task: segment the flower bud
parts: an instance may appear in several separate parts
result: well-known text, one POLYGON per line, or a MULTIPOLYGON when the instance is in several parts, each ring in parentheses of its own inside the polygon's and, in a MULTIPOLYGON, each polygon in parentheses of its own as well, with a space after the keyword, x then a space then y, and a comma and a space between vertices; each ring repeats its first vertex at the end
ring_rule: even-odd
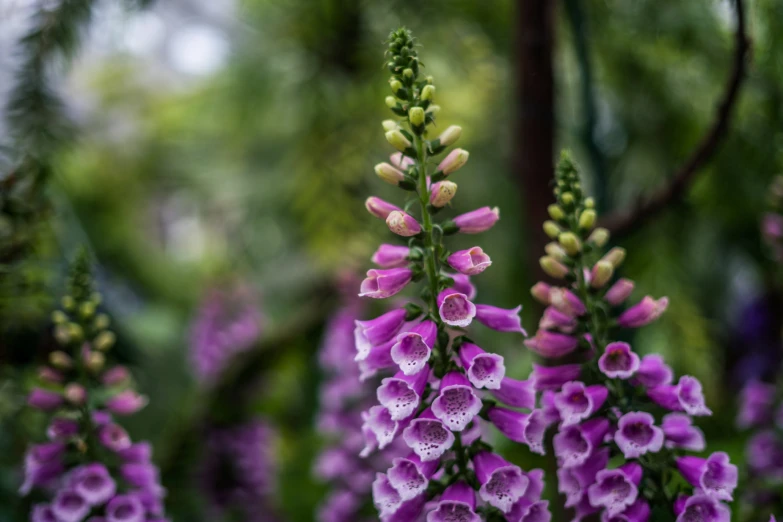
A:
POLYGON ((567 255, 565 250, 559 244, 554 242, 549 242, 545 247, 545 252, 550 256, 560 261, 562 261, 567 255))
POLYGON ((440 112, 441 108, 440 106, 435 104, 431 104, 427 109, 426 112, 436 115, 440 112))
POLYGON ((84 403, 86 399, 86 391, 84 387, 79 384, 75 383, 69 383, 65 388, 63 394, 66 400, 72 404, 76 405, 80 405, 84 403))
POLYGON ((396 99, 392 96, 387 96, 385 99, 385 103, 389 108, 393 108, 396 107, 397 103, 396 99))
POLYGON ((376 165, 374 170, 379 178, 389 184, 396 185, 405 178, 405 174, 388 163, 384 162, 376 165))
POLYGON ((462 130, 461 126, 454 125, 450 125, 446 130, 442 132, 438 138, 439 141, 442 146, 449 146, 453 144, 460 138, 462 130))
POLYGON ((67 326, 68 331, 68 335, 71 341, 78 341, 82 339, 83 334, 83 330, 79 324, 75 323, 69 323, 67 326))
POLYGON ((608 230, 604 228, 599 227, 594 230, 588 238, 588 241, 592 242, 599 248, 605 245, 608 241, 610 234, 608 230))
POLYGON ((89 353, 85 362, 86 367, 93 373, 99 373, 103 368, 105 364, 105 357, 103 353, 95 351, 89 353))
POLYGON ((614 266, 609 262, 601 260, 594 265, 591 274, 591 279, 590 283, 593 288, 602 288, 611 278, 614 272, 614 266))
POLYGON ((424 87, 421 92, 421 99, 424 100, 431 100, 433 96, 435 91, 435 86, 433 85, 429 85, 429 84, 425 86, 424 87))
POLYGON ((547 236, 553 239, 557 239, 562 232, 561 228, 553 221, 548 220, 543 223, 543 229, 547 236))
POLYGON ((430 203, 433 207, 440 208, 448 204, 455 195, 457 190, 457 184, 447 180, 433 184, 431 188, 430 199, 430 203))
POLYGON ((96 349, 102 351, 108 351, 114 344, 116 340, 116 337, 114 333, 110 331, 103 331, 95 337, 93 344, 96 349))
POLYGON ((585 208, 592 209, 595 207, 595 201, 593 197, 587 197, 584 201, 585 208))
POLYGON ((63 381, 63 377, 60 373, 48 366, 41 366, 38 371, 38 378, 41 380, 46 382, 59 384, 63 381))
POLYGON ((432 85, 434 82, 434 78, 432 75, 428 75, 425 79, 425 81, 428 83, 426 84, 432 85))
POLYGON ((403 151, 411 146, 411 142, 405 137, 399 129, 395 129, 397 130, 388 131, 385 135, 388 142, 393 146, 399 150, 403 151))
POLYGON ((574 256, 580 252, 582 247, 581 242, 575 234, 571 232, 563 232, 558 237, 558 242, 562 245, 564 249, 570 256, 574 256))
POLYGON ((69 343, 70 337, 68 328, 66 324, 60 324, 55 327, 54 332, 54 336, 58 343, 62 345, 69 343))
POLYGON ((95 319, 93 325, 96 330, 101 330, 106 329, 110 325, 110 321, 109 317, 105 314, 98 314, 95 319))
POLYGON ((401 211, 393 211, 388 216, 386 220, 387 225, 392 232, 398 235, 405 237, 415 236, 421 232, 421 227, 413 217, 406 213, 401 211))
POLYGON ((482 207, 482 208, 457 216, 452 220, 460 233, 471 234, 480 233, 489 230, 499 219, 499 208, 482 207))
POLYGON ((69 369, 73 367, 73 362, 72 358, 63 351, 58 350, 50 353, 49 357, 49 361, 52 366, 58 369, 69 369))
POLYGON ((395 80, 390 81, 390 86, 393 92, 396 93, 403 87, 402 83, 398 80, 394 79, 395 80))
POLYGON ((436 169, 445 175, 447 175, 458 170, 465 165, 468 160, 469 154, 466 150, 458 148, 451 151, 441 162, 436 169))
POLYGON ((612 264, 613 267, 616 268, 624 261, 626 253, 625 249, 618 247, 613 247, 610 251, 605 254, 601 260, 602 261, 606 261, 612 264))
POLYGON ((410 123, 414 126, 420 126, 424 123, 425 119, 425 114, 423 108, 419 107, 411 107, 408 114, 410 123))
POLYGON ((372 196, 366 199, 365 206, 370 214, 380 219, 386 219, 391 212, 401 210, 400 208, 377 197, 372 196))
POLYGON ((544 272, 553 278, 562 279, 567 275, 569 271, 567 267, 552 257, 550 256, 544 256, 540 258, 540 265, 544 272))
POLYGON ((568 206, 572 205, 574 202, 574 197, 572 193, 570 192, 566 192, 561 195, 561 199, 564 204, 568 206))
POLYGON ((543 282, 537 282, 531 289, 531 294, 536 300, 542 304, 549 305, 551 301, 551 286, 543 282))
POLYGON ((87 319, 91 317, 95 314, 96 306, 92 301, 86 301, 81 304, 79 308, 79 312, 82 318, 87 319))
POLYGON ((391 119, 387 119, 382 121, 382 126, 384 130, 386 132, 399 129, 399 125, 396 121, 391 119))
POLYGON ((62 306, 65 310, 70 311, 75 307, 75 301, 72 296, 68 295, 67 295, 62 298, 61 302, 62 306))
POLYGON ((563 210, 559 205, 555 204, 550 204, 547 209, 550 216, 553 220, 558 221, 564 218, 565 214, 563 210))
POLYGON ((123 366, 116 366, 109 369, 101 376, 101 380, 103 384, 107 386, 111 386, 123 383, 130 379, 130 372, 123 366))
POLYGON ((68 319, 67 315, 63 312, 59 310, 55 310, 52 314, 51 318, 53 323, 58 324, 62 324, 67 323, 68 319))
POLYGON ((590 230, 594 226, 596 219, 597 215, 595 211, 596 210, 588 209, 582 212, 579 218, 579 228, 586 230, 590 230))
POLYGON ((414 74, 412 69, 411 68, 407 68, 403 70, 403 76, 405 76, 407 78, 411 78, 413 75, 414 74))

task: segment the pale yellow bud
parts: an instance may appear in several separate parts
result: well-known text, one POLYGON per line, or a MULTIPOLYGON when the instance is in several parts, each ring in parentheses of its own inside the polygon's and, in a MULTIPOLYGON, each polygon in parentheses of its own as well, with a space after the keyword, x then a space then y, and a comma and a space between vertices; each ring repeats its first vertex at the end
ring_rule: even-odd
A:
POLYGON ((435 90, 435 86, 433 85, 425 85, 422 90, 421 93, 421 99, 424 100, 431 100, 433 97, 435 90))
POLYGON ((67 315, 63 312, 59 310, 55 310, 52 314, 52 319, 53 323, 58 324, 62 324, 67 323, 68 319, 67 315))
POLYGON ((393 130, 391 131, 387 131, 385 135, 388 142, 398 150, 403 151, 410 147, 411 147, 411 142, 404 136, 400 130, 393 130))
POLYGON ((63 351, 58 350, 50 353, 49 356, 49 361, 52 366, 58 369, 68 369, 73 366, 73 362, 72 358, 63 351))
POLYGON ((395 79, 390 82, 390 86, 393 92, 396 93, 403 87, 402 83, 398 80, 395 79))
POLYGON ((375 166, 375 172, 379 178, 389 184, 396 185, 401 181, 404 180, 405 174, 388 163, 381 163, 375 166))
POLYGON ((593 209, 595 206, 595 201, 593 197, 588 197, 584 200, 584 204, 586 208, 593 209))
POLYGON ((565 250, 558 243, 550 242, 545 247, 545 252, 550 256, 560 261, 566 258, 567 254, 565 250))
POLYGON ((558 241, 564 249, 569 256, 574 256, 581 251, 581 242, 575 234, 571 232, 564 232, 558 236, 558 241))
POLYGON ((449 146, 457 142, 461 135, 462 129, 461 127, 456 125, 451 125, 446 130, 441 133, 438 139, 442 146, 449 146))
POLYGON ((450 202, 456 194, 457 188, 457 184, 453 182, 446 180, 434 184, 431 189, 430 200, 431 205, 439 208, 444 206, 450 202))
POLYGON ((384 130, 386 132, 398 129, 400 128, 398 123, 394 120, 389 119, 382 121, 382 126, 384 130))
POLYGON ((553 221, 548 220, 543 223, 543 230, 549 237, 553 239, 557 239, 562 232, 561 228, 553 221))
POLYGON ((424 123, 425 119, 425 113, 422 107, 412 107, 409 111, 408 116, 409 114, 409 120, 412 125, 416 126, 420 126, 424 123))
POLYGON ((602 288, 611 278, 614 272, 614 267, 610 262, 601 260, 594 265, 591 274, 591 281, 590 283, 593 288, 602 288))
POLYGON ((389 108, 393 108, 396 107, 397 103, 396 99, 392 96, 387 96, 385 99, 385 103, 389 108))
POLYGON ((557 260, 549 256, 540 257, 540 265, 546 274, 554 278, 561 279, 565 277, 569 272, 568 268, 557 260))
POLYGON ((550 204, 547 209, 549 214, 552 219, 558 221, 564 218, 565 214, 563 210, 559 205, 555 204, 550 204))
POLYGON ((613 247, 610 251, 605 254, 601 260, 611 263, 613 267, 617 268, 624 261, 626 253, 625 249, 618 247, 613 247))
POLYGON ((595 210, 587 209, 582 212, 579 218, 579 227, 584 230, 590 230, 594 226, 597 216, 595 210))
POLYGON ((97 350, 104 351, 104 352, 110 349, 114 344, 116 340, 116 337, 114 333, 110 331, 103 331, 94 339, 93 344, 97 350))
POLYGON ((608 242, 610 235, 609 231, 604 228, 596 228, 590 235, 587 240, 592 242, 599 248, 604 246, 608 242))

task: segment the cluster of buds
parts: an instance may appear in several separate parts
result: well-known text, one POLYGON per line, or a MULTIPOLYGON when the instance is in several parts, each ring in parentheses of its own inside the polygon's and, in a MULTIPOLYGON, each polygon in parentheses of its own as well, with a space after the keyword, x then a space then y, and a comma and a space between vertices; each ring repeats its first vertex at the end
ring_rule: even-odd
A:
POLYGON ((416 521, 425 513, 428 522, 502 520, 513 522, 549 521, 548 502, 541 500, 543 473, 539 470, 525 471, 500 457, 480 435, 483 421, 493 425, 509 439, 529 446, 532 451, 543 454, 543 437, 548 421, 542 410, 536 410, 532 382, 506 378, 503 356, 483 350, 465 335, 474 320, 494 330, 524 334, 518 313, 521 307, 509 309, 474 303, 477 291, 470 280, 491 265, 491 258, 479 246, 451 253, 444 247, 443 238, 454 233, 474 234, 489 230, 499 219, 498 209, 485 207, 437 224, 433 219, 452 199, 458 187, 448 178, 467 163, 468 152, 455 148, 440 161, 432 161, 458 140, 462 130, 454 125, 432 140, 427 131, 435 121, 438 106, 432 104, 435 90, 432 78, 422 76, 413 38, 405 28, 391 33, 387 55, 392 95, 385 101, 398 119, 383 122, 388 141, 399 151, 375 170, 384 179, 413 194, 403 209, 374 197, 367 199, 366 208, 374 216, 384 219, 392 233, 407 239, 407 245, 382 245, 371 259, 379 268, 369 270, 358 295, 382 300, 398 294, 411 282, 423 281, 420 297, 424 307, 414 301, 368 321, 355 321, 355 357, 363 380, 387 371, 376 393, 377 403, 363 413, 364 457, 402 442, 408 453, 393 460, 386 473, 378 473, 372 486, 374 502, 383 521, 416 521), (417 207, 418 218, 409 210, 417 207))
MULTIPOLYGON (((211 423, 206 427, 204 453, 201 464, 201 485, 212 517, 220 518, 229 513, 236 513, 248 521, 269 522, 275 518, 273 496, 276 486, 277 459, 274 452, 276 432, 264 418, 242 416, 237 420, 211 423)), ((190 357, 195 375, 200 385, 209 387, 222 377, 226 369, 238 354, 245 352, 257 342, 262 332, 262 317, 254 293, 247 286, 231 286, 209 291, 198 311, 191 328, 190 357)))
POLYGON ((600 511, 603 521, 647 522, 654 510, 682 522, 727 522, 731 512, 724 502, 731 501, 739 473, 724 452, 714 452, 706 458, 688 455, 684 452, 705 450, 704 434, 692 423, 692 416, 710 415, 698 380, 684 375, 675 384, 672 371, 658 354, 639 356, 628 343, 615 341, 618 328, 635 329, 653 322, 667 309, 668 299, 647 296, 627 309, 624 304, 634 290, 634 281, 614 276, 626 253, 618 247, 603 253, 610 234, 604 229, 594 227, 596 216, 592 199, 584 197, 576 168, 565 152, 557 167, 555 194, 557 202, 549 207, 551 219, 543 227, 552 239, 540 264, 549 276, 564 282, 561 287, 537 282, 531 294, 546 307, 536 335, 524 343, 532 350, 551 361, 552 366, 534 366, 532 379, 546 414, 558 423, 553 445, 558 464, 558 490, 566 496, 566 507, 575 508, 577 521, 600 511))
POLYGON ((68 294, 62 299, 62 309, 53 313, 55 337, 61 348, 51 353, 50 364, 41 368, 39 374, 41 386, 33 389, 28 398, 29 406, 53 414, 47 432, 48 442, 31 445, 25 457, 24 482, 19 491, 24 495, 39 488, 51 495, 51 502, 34 505, 31 515, 32 522, 101 522, 162 522, 164 489, 160 486, 158 469, 151 461, 151 447, 147 442, 133 444, 127 433, 112 417, 132 414, 144 407, 147 400, 133 389, 131 377, 126 367, 107 365, 107 355, 116 338, 109 328, 109 317, 99 311, 100 295, 94 292, 88 257, 84 252, 73 263, 68 284, 68 294))
POLYGON ((769 209, 764 215, 762 219, 761 230, 762 237, 770 252, 772 258, 778 263, 783 262, 783 176, 777 176, 771 185, 768 192, 769 202, 768 201, 769 209))

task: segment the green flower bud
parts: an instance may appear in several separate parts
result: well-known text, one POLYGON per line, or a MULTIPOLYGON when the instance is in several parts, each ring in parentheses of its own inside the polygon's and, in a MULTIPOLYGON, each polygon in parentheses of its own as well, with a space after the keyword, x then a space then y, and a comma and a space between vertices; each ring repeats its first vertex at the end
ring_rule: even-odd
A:
POLYGON ((395 80, 390 81, 390 86, 393 92, 396 93, 403 87, 402 83, 398 80, 394 79, 395 80))
POLYGON ((427 84, 431 85, 434 83, 434 79, 433 76, 430 75, 425 78, 427 84))
POLYGON ((392 131, 388 131, 385 135, 388 142, 398 150, 403 151, 410 147, 411 147, 411 142, 404 136, 400 130, 394 130, 392 131))
POLYGON ((558 243, 550 242, 545 247, 545 252, 550 256, 560 261, 564 260, 567 255, 566 251, 558 243))
POLYGON ((91 317, 95 314, 96 309, 96 305, 90 301, 86 301, 81 304, 79 308, 79 313, 83 319, 87 319, 91 317))
POLYGON ((543 229, 547 236, 553 239, 557 239, 562 232, 561 228, 553 221, 548 220, 543 223, 543 229))
POLYGON ((588 238, 588 241, 592 242, 599 248, 604 246, 608 242, 610 235, 609 231, 604 228, 596 228, 591 234, 588 238))
POLYGON ((394 120, 389 119, 382 121, 382 126, 384 130, 386 132, 399 129, 399 124, 394 120))
POLYGON ((385 99, 385 103, 389 108, 393 108, 396 107, 397 103, 396 99, 392 96, 387 96, 385 99))
POLYGON ((440 112, 441 108, 440 106, 435 104, 431 104, 427 109, 426 111, 427 113, 431 113, 432 115, 436 115, 440 112))
POLYGON ((94 339, 93 343, 96 349, 104 352, 110 349, 114 344, 116 340, 116 337, 114 333, 110 331, 103 331, 94 339))
POLYGON ((559 205, 555 204, 548 205, 548 212, 551 218, 556 221, 562 220, 565 216, 563 209, 559 205))
POLYGON ((396 186, 406 178, 404 173, 388 163, 380 163, 375 166, 374 170, 378 177, 385 182, 396 186))
POLYGON ((591 209, 587 209, 582 212, 579 218, 579 228, 586 230, 590 230, 594 226, 597 216, 596 211, 591 209))
POLYGON ((86 364, 87 368, 93 373, 97 374, 104 368, 106 360, 105 356, 103 353, 96 351, 91 351, 87 357, 86 364))
POLYGON ((572 193, 570 192, 566 192, 561 195, 561 199, 564 204, 568 206, 572 205, 574 202, 574 197, 572 193))
POLYGON ((449 146, 455 143, 460 138, 462 130, 461 126, 452 125, 442 132, 438 138, 442 146, 449 146))
POLYGON ((412 69, 411 68, 407 68, 403 70, 403 76, 405 76, 407 78, 411 78, 413 75, 414 74, 412 69))
POLYGON ((557 260, 549 256, 540 257, 540 265, 546 274, 554 278, 561 279, 565 277, 569 272, 568 268, 557 260))
POLYGON ((110 325, 110 321, 109 317, 105 314, 100 314, 96 316, 93 326, 97 330, 101 330, 106 329, 110 325))
POLYGON ((68 335, 72 341, 80 341, 83 336, 83 331, 80 325, 74 323, 70 323, 67 325, 68 331, 68 335))
POLYGON ((50 353, 49 356, 49 361, 52 366, 58 369, 69 369, 73 367, 73 362, 72 358, 63 351, 58 350, 50 353))
POLYGON ((58 324, 63 324, 67 322, 68 320, 68 316, 63 312, 59 310, 55 310, 52 314, 51 318, 53 323, 58 324))
POLYGON ((425 114, 423 108, 419 107, 411 107, 408 114, 410 123, 415 126, 420 126, 424 123, 425 119, 425 114))
POLYGON ((568 255, 572 256, 577 255, 581 250, 582 245, 578 237, 574 233, 570 232, 563 232, 558 237, 558 241, 562 246, 568 255))
POLYGON ((610 251, 605 254, 601 260, 609 263, 615 268, 622 264, 625 258, 626 252, 624 248, 618 247, 613 247, 610 251))
POLYGON ((435 90, 435 86, 433 85, 428 85, 424 86, 421 92, 421 99, 424 100, 431 100, 433 97, 435 90))
POLYGON ((614 272, 614 266, 609 262, 601 260, 594 265, 591 274, 591 286, 596 289, 601 288, 610 280, 614 272))
POLYGON ((584 204, 586 208, 593 209, 595 206, 595 201, 593 197, 588 197, 584 200, 584 204))

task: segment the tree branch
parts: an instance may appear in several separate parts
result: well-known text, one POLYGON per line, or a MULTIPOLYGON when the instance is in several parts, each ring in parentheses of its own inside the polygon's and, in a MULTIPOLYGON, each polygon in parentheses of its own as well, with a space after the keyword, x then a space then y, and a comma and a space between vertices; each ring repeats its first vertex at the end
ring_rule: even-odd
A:
POLYGON ((746 65, 746 57, 750 48, 750 42, 747 36, 743 0, 735 0, 737 23, 734 40, 735 44, 732 70, 726 84, 724 94, 718 106, 712 125, 688 159, 671 178, 669 182, 645 200, 641 200, 627 209, 608 215, 599 224, 608 229, 615 238, 629 234, 666 208, 669 204, 679 200, 690 186, 701 168, 706 164, 715 153, 721 140, 726 134, 734 106, 737 100, 740 87, 745 75, 746 65))

